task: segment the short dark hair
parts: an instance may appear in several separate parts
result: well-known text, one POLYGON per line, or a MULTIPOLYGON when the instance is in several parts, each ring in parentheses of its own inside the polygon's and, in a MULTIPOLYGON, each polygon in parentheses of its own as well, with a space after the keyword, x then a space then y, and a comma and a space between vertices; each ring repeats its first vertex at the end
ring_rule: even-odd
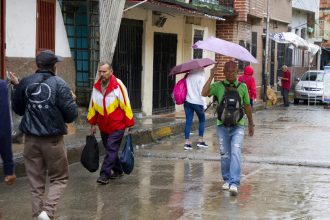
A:
POLYGON ((99 63, 99 67, 104 65, 108 65, 110 70, 111 68, 112 70, 112 65, 107 62, 103 61, 102 61, 99 63))
POLYGON ((236 62, 234 61, 229 61, 225 63, 224 66, 224 73, 236 71, 234 72, 238 72, 238 66, 236 62))

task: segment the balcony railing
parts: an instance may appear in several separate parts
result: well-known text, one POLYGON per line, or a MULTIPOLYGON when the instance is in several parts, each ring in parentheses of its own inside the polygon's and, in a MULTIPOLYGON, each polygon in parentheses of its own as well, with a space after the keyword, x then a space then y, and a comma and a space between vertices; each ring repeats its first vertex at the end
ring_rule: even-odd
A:
POLYGON ((199 0, 189 0, 190 4, 200 7, 205 7, 212 10, 220 10, 224 7, 228 8, 233 9, 234 4, 234 0, 199 0))
POLYGON ((222 13, 226 14, 231 15, 234 13, 234 0, 159 0, 168 3, 177 3, 181 5, 188 5, 195 9, 205 9, 202 11, 213 11, 222 13))

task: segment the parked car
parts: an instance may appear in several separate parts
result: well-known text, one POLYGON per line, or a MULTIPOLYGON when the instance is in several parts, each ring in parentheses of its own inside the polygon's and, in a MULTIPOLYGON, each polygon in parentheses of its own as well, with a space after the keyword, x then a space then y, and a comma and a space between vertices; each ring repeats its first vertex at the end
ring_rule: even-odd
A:
POLYGON ((306 103, 308 100, 313 101, 322 101, 324 83, 323 78, 324 80, 324 71, 322 70, 311 70, 306 72, 302 75, 301 79, 297 78, 298 82, 295 87, 294 98, 294 104, 298 104, 300 100, 304 100, 306 103))

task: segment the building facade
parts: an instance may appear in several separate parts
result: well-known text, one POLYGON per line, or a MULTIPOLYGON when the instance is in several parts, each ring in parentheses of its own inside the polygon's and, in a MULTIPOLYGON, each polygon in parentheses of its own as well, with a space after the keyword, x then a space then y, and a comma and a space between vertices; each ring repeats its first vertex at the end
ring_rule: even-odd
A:
MULTIPOLYGON (((268 13, 270 18, 269 25, 269 33, 282 32, 288 31, 288 26, 292 18, 291 1, 283 0, 276 0, 270 1, 269 12, 267 10, 267 0, 236 0, 233 6, 237 16, 228 18, 224 21, 217 21, 217 37, 240 44, 249 50, 251 53, 259 62, 258 64, 252 64, 254 71, 254 76, 256 80, 257 88, 257 99, 261 98, 263 94, 263 87, 264 83, 273 87, 276 87, 277 75, 281 66, 286 62, 284 54, 285 54, 285 48, 276 44, 276 43, 270 40, 269 47, 269 61, 267 70, 265 70, 266 36, 267 15, 268 13)), ((219 66, 216 80, 220 80, 224 78, 223 71, 223 66, 219 66)), ((222 64, 230 58, 217 55, 217 60, 222 64)), ((250 64, 243 62, 239 62, 239 68, 241 74, 245 66, 250 64)))
MULTIPOLYGON (((292 21, 289 26, 289 31, 293 32, 311 44, 315 44, 320 45, 322 41, 320 37, 319 25, 315 24, 318 20, 319 16, 319 8, 320 4, 319 0, 312 1, 306 0, 292 0, 292 21)), ((301 77, 302 74, 309 69, 320 69, 321 50, 314 55, 307 50, 303 50, 296 48, 291 47, 292 53, 292 78, 301 77)))
POLYGON ((330 57, 330 2, 327 0, 320 0, 320 7, 319 20, 318 24, 320 28, 320 36, 322 39, 322 45, 321 43, 322 49, 321 64, 321 68, 322 70, 324 66, 329 65, 330 57))
POLYGON ((15 72, 21 77, 31 74, 36 70, 35 59, 37 52, 43 49, 52 49, 59 55, 64 56, 64 61, 58 64, 58 74, 67 81, 72 89, 75 90, 75 77, 71 77, 75 75, 74 62, 71 55, 59 3, 57 1, 35 0, 11 0, 6 2, 6 15, 1 19, 5 19, 5 41, 6 45, 5 50, 5 56, 2 57, 5 59, 5 70, 15 72))

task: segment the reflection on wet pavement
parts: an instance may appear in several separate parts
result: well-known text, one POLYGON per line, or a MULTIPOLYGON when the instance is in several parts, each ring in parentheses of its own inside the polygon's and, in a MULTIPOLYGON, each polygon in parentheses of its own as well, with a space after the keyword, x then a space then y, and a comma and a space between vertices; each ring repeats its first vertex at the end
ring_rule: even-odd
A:
MULTIPOLYGON (((98 186, 95 181, 98 174, 90 174, 81 168, 80 164, 71 165, 71 180, 63 198, 60 203, 57 214, 55 219, 62 220, 111 219, 257 219, 319 219, 326 218, 330 215, 329 204, 330 171, 326 169, 305 168, 301 167, 248 164, 244 164, 242 182, 239 195, 235 197, 230 196, 228 191, 222 191, 218 162, 193 161, 185 160, 167 160, 139 158, 136 168, 132 175, 124 177, 118 180, 114 180, 107 186, 98 186)), ((29 188, 25 178, 20 178, 14 190, 21 193, 17 194, 5 187, 1 187, 0 191, 1 195, 0 204, 3 219, 26 219, 31 214, 29 200, 29 188)))
MULTIPOLYGON (((171 137, 151 146, 140 146, 136 151, 136 166, 132 174, 113 181, 108 185, 100 186, 96 184, 97 173, 90 174, 78 163, 70 166, 71 177, 63 198, 60 202, 55 219, 60 220, 119 219, 250 219, 329 219, 330 213, 330 180, 330 170, 317 167, 330 167, 329 135, 330 121, 330 112, 316 107, 307 111, 305 106, 292 106, 285 110, 280 108, 254 113, 254 120, 256 127, 255 137, 246 136, 243 151, 242 181, 239 195, 235 197, 230 196, 228 192, 221 190, 220 167, 217 143, 213 127, 207 129, 205 138, 210 147, 206 149, 196 149, 197 134, 193 131, 192 138, 195 148, 187 153, 183 149, 184 140, 183 136, 171 137), (283 166, 288 163, 293 166, 283 166)), ((14 187, 0 186, 0 212, 4 220, 30 219, 31 213, 29 188, 26 178, 19 178, 14 187)))

